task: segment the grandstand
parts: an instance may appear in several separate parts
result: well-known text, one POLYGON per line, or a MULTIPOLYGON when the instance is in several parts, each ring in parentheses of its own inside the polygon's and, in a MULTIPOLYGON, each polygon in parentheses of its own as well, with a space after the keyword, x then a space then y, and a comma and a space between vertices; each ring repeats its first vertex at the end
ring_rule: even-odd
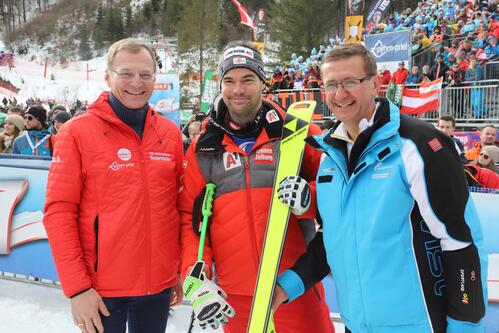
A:
MULTIPOLYGON (((425 65, 431 69, 435 66, 437 58, 441 55, 448 69, 441 75, 443 80, 438 109, 428 111, 417 116, 428 121, 436 121, 441 115, 448 114, 455 116, 458 128, 469 129, 477 127, 484 123, 499 125, 499 48, 496 41, 499 37, 498 7, 493 0, 485 7, 483 1, 449 0, 445 1, 421 1, 413 11, 409 8, 400 13, 394 11, 377 23, 368 22, 363 32, 364 38, 369 35, 398 31, 408 31, 411 39, 411 54, 407 68, 410 73, 413 66, 418 66, 420 71, 425 65), (459 68, 456 73, 451 69, 456 63, 459 68), (469 66, 473 60, 477 65, 469 66)), ((276 67, 269 83, 269 89, 272 93, 271 97, 281 102, 288 97, 288 102, 299 100, 301 96, 314 96, 322 93, 320 74, 318 67, 324 53, 345 42, 337 37, 330 38, 327 46, 322 45, 311 50, 310 55, 306 58, 292 54, 288 63, 276 67), (296 94, 296 90, 303 91, 296 94)), ((323 118, 330 118, 332 115, 323 102, 318 107, 323 118)), ((380 93, 384 96, 389 88, 386 84, 380 93)), ((410 89, 418 89, 420 85, 406 85, 410 89)), ((313 97, 318 101, 322 99, 313 97)))

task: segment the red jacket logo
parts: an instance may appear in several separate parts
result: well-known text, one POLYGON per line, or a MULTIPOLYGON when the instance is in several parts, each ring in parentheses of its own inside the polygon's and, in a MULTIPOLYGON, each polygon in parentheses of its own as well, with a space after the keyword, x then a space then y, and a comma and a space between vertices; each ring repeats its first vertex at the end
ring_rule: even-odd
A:
POLYGON ((260 148, 256 150, 255 154, 254 159, 255 164, 273 164, 274 162, 274 147, 271 145, 265 145, 260 148))
POLYGON ((223 155, 223 161, 225 170, 227 171, 237 167, 239 167, 242 165, 240 157, 237 153, 229 152, 225 152, 223 155))

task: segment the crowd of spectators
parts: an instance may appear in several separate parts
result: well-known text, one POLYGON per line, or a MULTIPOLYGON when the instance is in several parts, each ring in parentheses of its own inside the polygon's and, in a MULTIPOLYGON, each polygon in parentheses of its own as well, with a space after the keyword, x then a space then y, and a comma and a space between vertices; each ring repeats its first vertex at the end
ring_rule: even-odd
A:
POLYGON ((73 109, 69 112, 64 105, 49 104, 49 111, 48 112, 41 102, 33 99, 28 100, 26 106, 20 105, 14 100, 10 101, 4 99, 3 104, 0 108, 0 153, 25 155, 34 156, 51 156, 57 137, 57 133, 63 125, 65 123, 75 116, 81 115, 84 111, 73 109))
MULTIPOLYGON (((432 59, 424 58, 422 63, 417 63, 411 68, 402 70, 403 73, 390 73, 386 68, 382 68, 382 84, 394 83, 401 84, 417 84, 443 77, 444 85, 458 86, 464 81, 479 81, 484 79, 484 62, 499 59, 499 47, 496 42, 499 37, 499 0, 476 1, 466 0, 429 0, 418 3, 415 9, 408 8, 401 13, 395 12, 376 22, 369 22, 363 31, 363 35, 404 30, 410 30, 413 44, 412 53, 416 54, 430 48, 432 59), (470 66, 474 59, 474 64, 470 66)), ((322 56, 337 45, 345 43, 341 38, 330 38, 328 45, 320 45, 318 49, 314 48, 306 59, 293 53, 289 62, 280 66, 276 66, 269 84, 269 90, 318 88, 322 84, 319 67, 322 56)))

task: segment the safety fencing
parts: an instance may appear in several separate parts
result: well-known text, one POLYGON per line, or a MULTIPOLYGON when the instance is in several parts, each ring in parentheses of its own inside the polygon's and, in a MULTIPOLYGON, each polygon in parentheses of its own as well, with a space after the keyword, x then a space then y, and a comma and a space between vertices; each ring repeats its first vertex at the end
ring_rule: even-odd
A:
MULTIPOLYGON (((420 119, 428 121, 437 121, 441 115, 452 115, 459 124, 490 123, 499 124, 499 79, 473 82, 463 82, 457 86, 448 86, 442 89, 439 97, 440 103, 439 110, 434 110, 416 115, 420 119)), ((320 89, 294 90, 277 90, 266 94, 267 97, 279 103, 285 108, 297 101, 308 100, 315 100, 317 104, 314 114, 314 120, 319 121, 323 119, 330 119, 335 117, 327 106, 324 90, 320 89)), ((381 86, 378 96, 386 97, 387 90, 388 86, 381 86)), ((406 87, 410 89, 418 89, 418 85, 407 85, 406 87)))

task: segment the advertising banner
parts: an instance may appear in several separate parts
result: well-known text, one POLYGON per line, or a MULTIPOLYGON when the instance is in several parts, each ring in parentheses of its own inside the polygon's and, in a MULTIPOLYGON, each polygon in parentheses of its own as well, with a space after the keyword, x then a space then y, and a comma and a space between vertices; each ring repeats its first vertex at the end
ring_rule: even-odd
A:
POLYGON ((372 22, 376 25, 380 23, 387 13, 390 5, 390 0, 376 0, 371 3, 371 5, 368 10, 366 18, 366 22, 370 23, 372 22))
POLYGON ((397 68, 399 62, 404 62, 406 67, 409 68, 410 52, 411 48, 410 37, 410 31, 399 31, 397 32, 393 32, 370 35, 365 35, 365 46, 374 54, 379 70, 383 65, 389 70, 392 75, 397 68))
POLYGON ((179 76, 176 74, 157 74, 153 93, 150 98, 149 103, 156 111, 164 115, 179 126, 181 124, 179 111, 180 101, 180 85, 179 76))
POLYGON ((203 86, 201 101, 200 110, 203 112, 208 113, 210 106, 213 101, 215 97, 215 92, 218 90, 217 85, 217 81, 214 80, 215 74, 213 70, 206 70, 204 75, 203 86))
POLYGON ((363 15, 359 15, 355 16, 347 16, 345 20, 345 42, 348 44, 356 44, 361 43, 362 39, 363 19, 363 15))

